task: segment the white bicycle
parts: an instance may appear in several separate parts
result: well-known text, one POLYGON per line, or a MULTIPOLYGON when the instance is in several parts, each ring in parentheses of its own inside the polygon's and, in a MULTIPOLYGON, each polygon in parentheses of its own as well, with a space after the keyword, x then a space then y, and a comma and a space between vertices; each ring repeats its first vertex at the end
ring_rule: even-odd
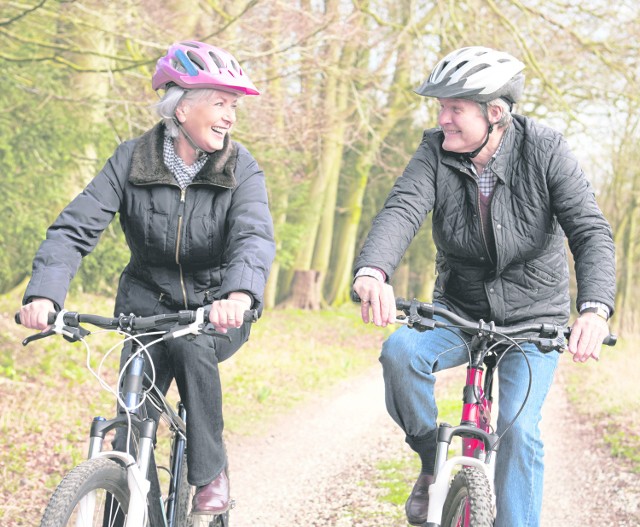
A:
MULTIPOLYGON (((147 348, 160 341, 205 333, 229 338, 216 332, 208 320, 209 307, 145 317, 124 314, 114 318, 64 311, 50 315, 50 330, 26 337, 23 344, 54 335, 60 335, 72 342, 81 341, 91 351, 85 339, 91 332, 80 324, 89 324, 119 333, 132 342, 130 355, 119 377, 118 389, 111 388, 96 374, 103 386, 113 393, 117 400, 119 411, 114 418, 95 417, 91 425, 88 459, 71 470, 60 483, 49 501, 41 521, 41 527, 229 527, 229 512, 218 515, 191 515, 191 505, 194 489, 187 481, 186 409, 180 403, 173 409, 163 394, 144 373, 147 348), (167 423, 170 431, 170 454, 165 467, 156 466, 155 443, 158 423, 147 416, 147 405, 152 405, 159 411, 161 419, 167 423), (117 428, 127 432, 127 451, 103 450, 104 437, 117 428), (137 338, 143 335, 157 335, 157 340, 143 346, 137 338), (169 485, 161 485, 160 471, 169 473, 169 485)), ((245 321, 257 321, 257 311, 247 311, 245 321)), ((18 313, 15 322, 20 323, 18 313)), ((116 347, 106 352, 105 357, 116 347)))

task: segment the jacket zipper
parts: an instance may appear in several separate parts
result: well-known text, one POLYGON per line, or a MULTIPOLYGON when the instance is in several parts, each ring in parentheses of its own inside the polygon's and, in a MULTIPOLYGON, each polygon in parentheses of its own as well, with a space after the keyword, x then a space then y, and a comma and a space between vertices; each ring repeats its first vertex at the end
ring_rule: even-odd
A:
POLYGON ((178 212, 178 220, 176 244, 175 257, 175 261, 179 268, 180 284, 182 292, 185 309, 188 309, 188 304, 183 272, 182 266, 180 260, 180 248, 182 233, 182 227, 185 205, 186 189, 181 189, 180 202, 178 212))

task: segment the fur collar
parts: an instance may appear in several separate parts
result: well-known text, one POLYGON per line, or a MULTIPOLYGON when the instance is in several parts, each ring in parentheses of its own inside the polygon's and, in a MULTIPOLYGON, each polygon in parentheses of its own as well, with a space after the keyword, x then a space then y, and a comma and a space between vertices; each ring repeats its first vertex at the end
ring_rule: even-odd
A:
MULTIPOLYGON (((162 184, 177 185, 173 175, 165 165, 163 159, 163 145, 165 128, 163 123, 159 123, 139 138, 133 152, 129 177, 129 182, 135 185, 162 184)), ((238 152, 237 144, 227 135, 225 139, 223 149, 210 154, 208 160, 194 178, 192 183, 213 185, 230 189, 236 187, 236 181, 234 175, 238 152)))

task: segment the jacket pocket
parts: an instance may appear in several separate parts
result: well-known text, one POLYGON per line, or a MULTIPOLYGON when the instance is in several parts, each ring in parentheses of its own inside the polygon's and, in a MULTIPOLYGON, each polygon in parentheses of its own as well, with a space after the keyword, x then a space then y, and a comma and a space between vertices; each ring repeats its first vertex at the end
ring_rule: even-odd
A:
POLYGON ((560 282, 560 278, 540 267, 535 265, 530 262, 526 262, 524 266, 524 271, 527 276, 535 281, 544 285, 551 286, 555 286, 560 282))

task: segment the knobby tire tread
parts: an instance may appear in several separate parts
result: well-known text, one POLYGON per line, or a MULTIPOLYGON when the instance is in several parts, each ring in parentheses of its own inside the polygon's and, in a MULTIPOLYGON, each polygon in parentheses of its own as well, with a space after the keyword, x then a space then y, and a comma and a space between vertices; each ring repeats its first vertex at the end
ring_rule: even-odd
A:
POLYGON ((491 487, 485 472, 473 467, 465 467, 457 473, 453 480, 443 507, 443 527, 449 527, 459 525, 465 526, 464 522, 458 523, 459 518, 458 514, 462 502, 468 498, 470 502, 470 527, 492 527, 494 522, 491 487))
POLYGON ((92 491, 102 489, 112 494, 120 504, 125 514, 128 510, 129 502, 129 491, 127 483, 126 469, 113 460, 105 458, 94 458, 86 461, 75 467, 65 476, 56 489, 45 510, 40 527, 66 527, 73 510, 82 498, 92 491))

